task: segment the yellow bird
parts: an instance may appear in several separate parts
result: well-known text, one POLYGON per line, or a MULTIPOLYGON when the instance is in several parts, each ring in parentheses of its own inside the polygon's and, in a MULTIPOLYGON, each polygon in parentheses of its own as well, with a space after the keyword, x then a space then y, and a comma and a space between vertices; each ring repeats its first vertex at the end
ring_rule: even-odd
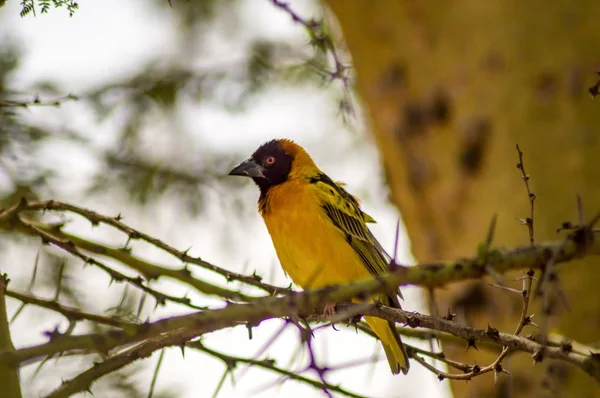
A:
MULTIPOLYGON (((375 221, 360 209, 358 200, 319 169, 305 150, 291 140, 279 139, 267 142, 258 148, 251 157, 233 169, 229 175, 251 177, 260 189, 258 209, 267 227, 282 267, 295 283, 303 288, 315 288, 354 281, 385 273, 388 269, 391 259, 367 227, 366 223, 375 221)), ((393 322, 366 316, 366 322, 382 342, 392 373, 397 374, 401 371, 406 374, 409 368, 408 356, 393 322)), ((401 309, 398 297, 400 289, 390 294, 375 297, 385 305, 401 309)))

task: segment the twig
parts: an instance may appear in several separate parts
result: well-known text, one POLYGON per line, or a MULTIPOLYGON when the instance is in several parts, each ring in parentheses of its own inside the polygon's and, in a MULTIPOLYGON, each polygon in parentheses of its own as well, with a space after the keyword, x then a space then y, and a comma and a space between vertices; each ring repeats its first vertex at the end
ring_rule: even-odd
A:
POLYGON ((33 106, 43 106, 58 107, 65 102, 70 101, 76 101, 79 99, 76 95, 69 94, 68 95, 54 99, 50 100, 42 100, 37 96, 31 100, 0 100, 0 108, 5 107, 14 107, 27 108, 33 106))
POLYGON ((412 357, 414 354, 418 354, 425 355, 434 359, 441 362, 445 363, 450 366, 465 373, 472 371, 473 366, 465 364, 455 361, 449 359, 445 356, 444 352, 438 352, 428 351, 415 346, 407 345, 409 344, 404 343, 405 348, 406 347, 408 355, 412 357))
POLYGON ((518 152, 519 160, 517 167, 521 172, 521 176, 525 184, 527 192, 530 205, 530 215, 524 220, 520 220, 523 224, 527 225, 529 232, 530 244, 532 247, 535 243, 534 236, 534 204, 536 196, 531 190, 529 184, 530 176, 526 173, 523 161, 523 153, 520 149, 517 143, 516 148, 518 152))
POLYGON ((115 327, 125 329, 135 330, 137 328, 137 324, 111 317, 104 316, 79 310, 79 309, 63 305, 57 301, 40 298, 32 294, 28 293, 6 290, 6 296, 20 301, 23 303, 38 306, 59 313, 72 322, 86 320, 97 324, 115 327))
MULTIPOLYGON (((39 250, 38 250, 35 257, 33 270, 27 290, 28 293, 31 293, 32 290, 35 282, 38 268, 39 260, 39 254, 40 254, 39 250)), ((27 303, 26 302, 22 302, 18 309, 13 315, 9 323, 13 323, 25 307, 27 303)), ((8 292, 7 290, 7 294, 8 296, 8 292)))
POLYGON ((154 372, 153 375, 148 395, 148 398, 152 398, 154 391, 159 371, 164 357, 165 351, 165 349, 162 349, 158 359, 156 367, 154 372))
POLYGON ((164 347, 185 344, 186 338, 179 333, 173 333, 156 338, 147 340, 140 344, 121 353, 112 356, 101 362, 94 363, 92 367, 83 372, 72 379, 64 381, 60 386, 46 396, 45 398, 66 398, 81 392, 91 392, 91 388, 92 384, 102 377, 132 363, 137 360, 149 357, 154 352, 164 347))
MULTIPOLYGON (((280 287, 261 282, 261 278, 257 275, 253 275, 249 276, 236 273, 217 266, 199 258, 194 257, 187 255, 188 251, 180 251, 162 241, 129 226, 122 222, 122 216, 113 217, 105 216, 90 210, 66 203, 54 201, 31 202, 27 202, 23 204, 19 211, 23 211, 32 210, 70 212, 77 214, 89 220, 92 225, 97 225, 102 223, 112 227, 126 234, 129 240, 141 240, 161 249, 177 258, 182 262, 197 265, 203 268, 214 272, 225 277, 227 281, 238 281, 253 286, 257 287, 274 295, 289 292, 289 288, 280 287)), ((171 272, 171 277, 180 277, 181 281, 186 282, 183 275, 176 275, 171 272)), ((162 275, 167 273, 158 268, 157 272, 162 275)))
POLYGON ((19 219, 23 225, 39 235, 44 243, 50 243, 79 258, 86 264, 93 265, 103 270, 110 276, 112 280, 119 282, 126 282, 147 293, 154 297, 158 305, 165 305, 166 301, 170 301, 187 306, 194 309, 204 309, 194 305, 189 298, 183 298, 174 296, 160 292, 145 285, 141 277, 131 277, 124 274, 91 257, 86 255, 79 251, 74 243, 70 240, 64 240, 57 237, 51 233, 37 226, 29 220, 19 219))
POLYGON ((287 379, 299 381, 323 390, 327 390, 345 396, 357 398, 364 398, 363 396, 353 393, 335 385, 325 383, 303 376, 297 372, 288 371, 288 370, 277 367, 274 360, 266 359, 250 359, 221 353, 207 347, 200 342, 194 341, 186 344, 186 346, 192 347, 213 357, 218 358, 228 366, 231 364, 243 363, 251 366, 269 370, 286 378, 287 379))
MULTIPOLYGON (((583 355, 563 350, 561 348, 544 346, 530 339, 501 332, 492 328, 484 329, 473 328, 442 319, 416 313, 412 313, 393 308, 372 306, 369 310, 363 313, 367 316, 375 316, 400 323, 408 324, 412 327, 425 327, 449 333, 462 338, 466 341, 484 341, 505 346, 512 350, 522 351, 531 353, 534 361, 539 362, 546 358, 560 360, 570 363, 578 367, 600 382, 600 361, 594 358, 594 352, 583 355)), ((484 368, 480 368, 478 373, 484 371, 489 372, 495 370, 491 365, 484 368)), ((462 379, 470 379, 462 375, 462 379)))
MULTIPOLYGON (((312 331, 308 329, 300 329, 301 337, 305 343, 309 354, 310 361, 307 369, 314 370, 317 374, 323 386, 327 386, 328 384, 325 378, 326 374, 329 370, 328 368, 318 365, 312 343, 313 340, 312 331)), ((327 397, 333 398, 330 391, 326 387, 322 390, 327 397)))
POLYGON ((353 112, 351 97, 350 78, 348 72, 350 67, 342 62, 332 39, 330 35, 325 32, 323 21, 318 21, 314 19, 306 20, 293 11, 287 2, 279 0, 271 0, 273 5, 290 15, 293 21, 302 25, 307 31, 311 40, 311 44, 326 54, 331 56, 334 66, 333 71, 325 70, 326 75, 332 80, 339 79, 342 83, 344 91, 344 98, 340 104, 340 110, 344 114, 353 112))

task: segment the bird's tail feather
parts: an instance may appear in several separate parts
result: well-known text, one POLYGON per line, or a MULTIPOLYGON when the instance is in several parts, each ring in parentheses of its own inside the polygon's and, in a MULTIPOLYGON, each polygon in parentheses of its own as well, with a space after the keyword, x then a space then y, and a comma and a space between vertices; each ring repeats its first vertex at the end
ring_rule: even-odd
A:
POLYGON ((378 337, 382 343, 390 367, 393 374, 397 374, 401 372, 405 374, 409 371, 409 365, 408 356, 395 327, 394 323, 379 318, 369 317, 365 317, 367 323, 378 337))

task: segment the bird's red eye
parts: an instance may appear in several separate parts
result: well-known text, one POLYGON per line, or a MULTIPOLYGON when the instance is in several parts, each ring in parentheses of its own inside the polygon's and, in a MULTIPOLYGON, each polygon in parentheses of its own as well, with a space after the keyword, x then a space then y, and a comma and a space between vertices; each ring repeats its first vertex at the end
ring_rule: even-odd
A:
POLYGON ((274 156, 267 156, 265 159, 265 163, 268 165, 272 165, 274 164, 276 160, 274 156))

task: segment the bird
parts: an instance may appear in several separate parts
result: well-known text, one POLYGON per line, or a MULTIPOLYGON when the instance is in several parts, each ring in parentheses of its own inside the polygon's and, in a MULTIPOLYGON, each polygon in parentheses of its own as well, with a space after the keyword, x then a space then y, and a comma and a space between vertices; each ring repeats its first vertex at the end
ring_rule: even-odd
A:
MULTIPOLYGON (((337 183, 320 170, 305 149, 290 139, 273 139, 260 146, 250 157, 231 170, 229 175, 251 178, 259 188, 258 211, 263 219, 269 233, 281 266, 294 283, 304 289, 340 284, 384 274, 388 271, 392 260, 366 225, 376 221, 361 210, 359 200, 344 189, 344 184, 337 183)), ((365 317, 366 322, 382 343, 392 374, 407 373, 409 369, 408 355, 393 322, 374 317, 365 317)), ((388 294, 379 295, 368 299, 395 308, 400 308, 401 291, 397 290, 388 294)), ((330 315, 335 303, 327 303, 324 314, 330 315)))

